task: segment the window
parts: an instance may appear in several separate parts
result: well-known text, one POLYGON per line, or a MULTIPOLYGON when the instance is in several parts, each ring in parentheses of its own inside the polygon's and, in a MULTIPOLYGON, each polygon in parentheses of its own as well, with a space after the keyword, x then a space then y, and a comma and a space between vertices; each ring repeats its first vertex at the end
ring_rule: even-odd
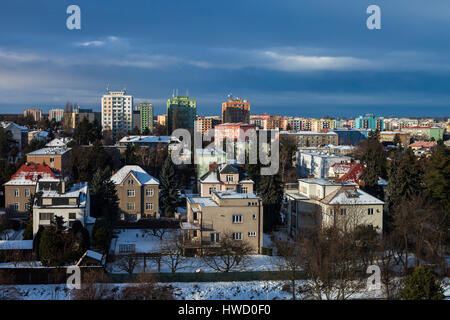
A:
POLYGON ((30 210, 30 203, 25 203, 24 206, 25 210, 28 210, 26 211, 30 210))
POLYGON ((342 215, 346 215, 346 209, 344 208, 345 209, 340 209, 340 214, 342 215))
POLYGON ((153 210, 153 203, 152 202, 150 203, 146 203, 145 205, 145 209, 148 210, 153 210))
POLYGON ((146 189, 146 196, 149 197, 153 197, 154 195, 154 190, 152 189, 146 189))
POLYGON ((39 215, 39 219, 41 220, 45 220, 50 221, 48 220, 53 220, 53 215, 55 214, 46 212, 40 212, 39 215))
POLYGON ((128 190, 127 191, 127 196, 130 197, 135 197, 135 190, 131 189, 130 189, 128 190))
POLYGON ((373 208, 369 208, 368 211, 368 215, 373 215, 374 211, 374 209, 373 208))
POLYGON ((198 220, 198 213, 197 212, 193 212, 193 220, 196 221, 198 220))
POLYGON ((13 206, 13 210, 15 211, 19 211, 20 208, 19 203, 14 203, 13 206))
POLYGON ((227 175, 226 177, 226 181, 229 182, 233 182, 233 175, 227 175))
POLYGON ((218 232, 213 232, 210 234, 211 240, 211 242, 219 242, 220 240, 220 233, 218 232))
POLYGON ((242 233, 240 232, 233 232, 232 235, 232 239, 235 240, 242 240, 242 233))
POLYGON ((194 238, 198 236, 198 234, 197 230, 194 230, 193 232, 193 236, 194 238))
POLYGON ((69 219, 73 219, 71 220, 76 219, 76 213, 71 212, 70 214, 69 212, 69 219))
POLYGON ((24 190, 24 193, 25 197, 29 197, 30 195, 30 188, 29 190, 28 188, 24 190))
POLYGON ((133 185, 134 184, 134 180, 133 179, 129 179, 128 182, 129 185, 133 185))
POLYGON ((14 197, 19 197, 20 193, 19 189, 14 189, 14 197))
POLYGON ((248 187, 242 187, 241 190, 242 193, 248 193, 248 187))
POLYGON ((54 162, 54 158, 50 158, 50 163, 53 163, 54 162))
POLYGON ((134 202, 132 203, 127 203, 127 210, 135 210, 135 203, 134 202))
POLYGON ((212 194, 214 190, 215 192, 216 188, 214 187, 210 187, 209 190, 209 194, 212 194))
POLYGON ((248 206, 256 206, 259 204, 256 202, 248 202, 248 206))
POLYGON ((232 222, 235 223, 242 223, 242 215, 240 214, 235 214, 237 215, 233 215, 232 218, 232 222))
POLYGON ((256 236, 256 232, 248 232, 248 237, 255 237, 256 236))
POLYGON ((123 254, 130 253, 134 253, 135 251, 135 244, 119 244, 119 253, 123 254))
POLYGON ((253 220, 256 220, 257 219, 257 215, 255 214, 253 214, 252 217, 253 220))

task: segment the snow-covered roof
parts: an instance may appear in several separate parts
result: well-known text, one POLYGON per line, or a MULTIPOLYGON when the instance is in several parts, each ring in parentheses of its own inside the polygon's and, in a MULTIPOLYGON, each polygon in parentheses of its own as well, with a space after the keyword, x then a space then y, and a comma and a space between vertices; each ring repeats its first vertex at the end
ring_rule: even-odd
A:
POLYGON ((28 129, 27 127, 21 126, 13 122, 9 122, 1 121, 0 124, 4 129, 8 129, 8 127, 13 126, 21 130, 22 131, 28 131, 28 129))
POLYGON ((33 240, 0 240, 0 250, 32 250, 33 248, 33 240))
MULTIPOLYGON (((88 187, 88 182, 80 182, 82 183, 73 184, 71 188, 65 192, 61 193, 55 190, 39 190, 40 185, 38 184, 36 192, 42 191, 42 198, 79 198, 79 204, 65 204, 61 206, 68 207, 84 207, 86 206, 88 187)), ((58 207, 58 205, 52 205, 52 207, 58 207)), ((37 204, 36 207, 40 207, 37 204)))
POLYGON ((10 180, 3 185, 36 185, 37 181, 59 181, 55 174, 50 167, 44 164, 38 164, 31 163, 27 164, 23 164, 14 175, 12 175, 10 180))
POLYGON ((127 178, 129 174, 132 174, 139 182, 140 183, 144 185, 155 185, 159 184, 159 180, 158 180, 149 174, 143 169, 139 166, 135 165, 128 165, 123 167, 110 178, 111 181, 116 184, 120 184, 127 178))
POLYGON ((133 135, 131 136, 126 136, 122 138, 119 142, 122 143, 146 143, 150 144, 165 143, 167 144, 173 142, 180 142, 178 138, 170 136, 151 136, 137 135, 133 135))
POLYGON ((62 138, 56 138, 52 140, 46 144, 46 147, 61 147, 65 146, 74 139, 70 138, 64 137, 62 138))
POLYGON ((224 191, 214 191, 214 192, 219 198, 224 199, 259 199, 260 197, 253 193, 239 193, 233 190, 228 190, 224 191))
POLYGON ((372 205, 370 204, 379 205, 383 205, 384 202, 373 196, 365 192, 358 188, 354 187, 343 187, 332 192, 323 199, 322 198, 322 202, 331 205, 372 205))
POLYGON ((71 148, 62 147, 60 148, 53 148, 47 147, 29 153, 26 155, 62 155, 71 150, 71 148))
POLYGON ((212 206, 216 207, 219 205, 209 197, 189 197, 187 198, 189 202, 194 204, 198 204, 201 206, 212 206))

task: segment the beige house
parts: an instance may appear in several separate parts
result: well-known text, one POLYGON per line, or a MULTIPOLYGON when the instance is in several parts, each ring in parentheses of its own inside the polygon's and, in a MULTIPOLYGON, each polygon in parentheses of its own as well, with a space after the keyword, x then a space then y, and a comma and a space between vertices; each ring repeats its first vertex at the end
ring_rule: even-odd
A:
POLYGON ((316 226, 327 227, 335 225, 346 230, 352 230, 359 225, 371 225, 381 235, 383 228, 383 208, 384 202, 359 189, 358 184, 331 180, 313 178, 311 179, 299 179, 298 190, 285 193, 285 200, 282 207, 282 213, 285 215, 288 231, 292 235, 296 234, 298 231, 316 226))
POLYGON ((5 192, 5 208, 10 212, 16 214, 26 214, 29 210, 30 199, 34 195, 37 183, 42 180, 58 182, 59 180, 51 168, 46 165, 30 163, 26 163, 21 166, 15 174, 11 176, 10 180, 4 184, 5 192))
POLYGON ((224 233, 231 233, 234 240, 239 241, 243 240, 247 241, 252 248, 254 253, 261 253, 263 242, 263 208, 261 198, 252 193, 238 193, 234 191, 214 191, 210 197, 187 197, 187 222, 181 222, 181 228, 183 236, 183 241, 185 248, 199 249, 206 248, 217 245, 224 233))
POLYGON ((213 169, 202 176, 199 181, 200 185, 200 196, 205 197, 212 196, 214 191, 235 191, 239 193, 253 193, 254 187, 254 183, 241 168, 233 164, 222 164, 213 169))
POLYGON ((121 219, 138 220, 144 218, 159 217, 159 181, 150 175, 143 169, 139 166, 135 165, 128 165, 123 167, 117 172, 112 175, 111 180, 115 185, 119 201, 119 206, 121 213, 121 219))
POLYGON ((47 147, 31 152, 27 154, 27 162, 47 165, 55 171, 64 175, 69 175, 71 170, 72 162, 72 149, 65 147, 47 147))

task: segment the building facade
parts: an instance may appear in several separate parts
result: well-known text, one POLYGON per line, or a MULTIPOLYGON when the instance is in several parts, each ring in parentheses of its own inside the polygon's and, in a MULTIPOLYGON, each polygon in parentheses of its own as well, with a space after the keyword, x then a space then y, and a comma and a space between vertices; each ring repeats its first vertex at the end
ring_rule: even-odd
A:
POLYGON ((42 110, 38 108, 29 108, 24 110, 24 117, 32 116, 30 117, 32 117, 34 121, 39 122, 42 118, 42 110))
POLYGON ((233 98, 230 94, 227 101, 222 103, 222 123, 250 123, 250 102, 244 99, 241 99, 237 97, 233 98))
POLYGON ((263 243, 263 209, 261 197, 251 194, 237 193, 233 191, 214 191, 211 197, 187 197, 187 222, 181 222, 182 237, 184 247, 197 250, 216 246, 220 243, 220 239, 226 234, 231 234, 233 241, 246 241, 250 246, 254 254, 261 254, 263 243))
POLYGON ((105 131, 111 131, 114 138, 119 134, 126 134, 132 130, 132 120, 133 116, 132 112, 133 102, 133 95, 126 95, 126 90, 120 91, 112 91, 108 90, 108 93, 102 96, 102 129, 105 131))
POLYGON ((172 96, 167 102, 167 120, 168 134, 171 135, 174 130, 179 129, 187 129, 193 134, 195 129, 196 111, 196 99, 190 98, 187 96, 172 96))
POLYGON ((152 104, 146 103, 141 103, 136 106, 136 111, 140 112, 139 113, 139 122, 140 124, 138 128, 139 128, 141 133, 148 129, 150 133, 153 131, 153 123, 154 109, 152 104))
POLYGON ((372 114, 366 114, 355 119, 355 128, 360 129, 369 129, 374 130, 383 131, 384 129, 383 119, 376 117, 372 114))
POLYGON ((159 217, 159 181, 150 175, 140 167, 135 165, 128 165, 123 167, 117 172, 112 175, 111 180, 115 185, 119 201, 119 205, 122 220, 139 220, 144 218, 159 217))
POLYGON ((53 109, 49 110, 49 120, 53 120, 53 119, 57 122, 61 122, 63 118, 64 114, 64 109, 53 109))
POLYGON ((65 175, 69 175, 71 170, 72 162, 72 149, 65 147, 47 147, 32 152, 27 154, 27 162, 32 163, 39 164, 43 164, 48 166, 57 173, 65 175))

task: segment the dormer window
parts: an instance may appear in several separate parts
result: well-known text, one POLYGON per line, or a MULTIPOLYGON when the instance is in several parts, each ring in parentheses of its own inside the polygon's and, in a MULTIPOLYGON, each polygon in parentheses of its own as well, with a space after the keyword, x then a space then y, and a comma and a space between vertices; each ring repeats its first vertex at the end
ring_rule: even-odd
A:
POLYGON ((233 175, 227 175, 226 177, 226 181, 229 182, 233 182, 233 175))
POLYGON ((129 185, 133 185, 134 184, 134 180, 132 179, 128 179, 128 183, 129 185))

